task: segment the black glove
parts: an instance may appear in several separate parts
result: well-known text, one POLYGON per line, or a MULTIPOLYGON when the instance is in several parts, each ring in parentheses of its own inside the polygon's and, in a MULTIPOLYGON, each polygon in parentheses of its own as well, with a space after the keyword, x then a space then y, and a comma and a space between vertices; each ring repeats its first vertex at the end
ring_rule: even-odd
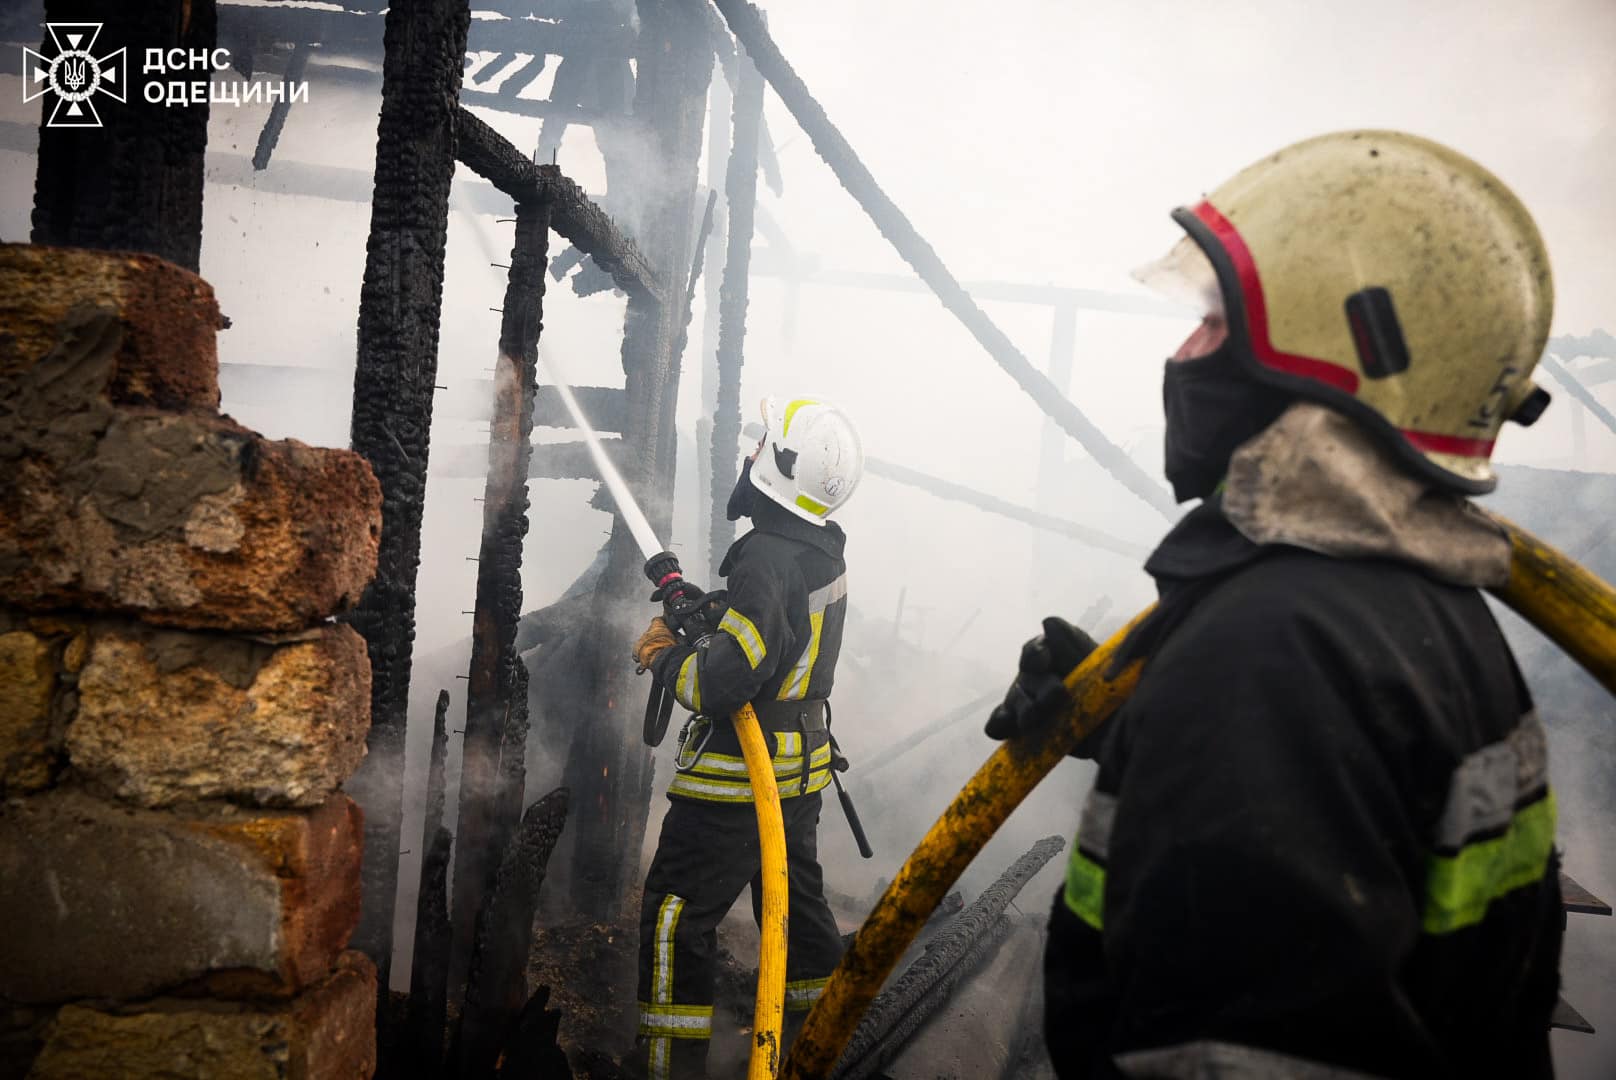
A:
POLYGON ((1011 685, 1003 702, 993 710, 985 726, 985 733, 992 739, 1004 739, 1047 726, 1066 712, 1072 701, 1064 683, 1064 676, 1077 667, 1098 646, 1086 632, 1058 617, 1050 616, 1042 621, 1044 633, 1026 642, 1022 649, 1018 676, 1011 685))

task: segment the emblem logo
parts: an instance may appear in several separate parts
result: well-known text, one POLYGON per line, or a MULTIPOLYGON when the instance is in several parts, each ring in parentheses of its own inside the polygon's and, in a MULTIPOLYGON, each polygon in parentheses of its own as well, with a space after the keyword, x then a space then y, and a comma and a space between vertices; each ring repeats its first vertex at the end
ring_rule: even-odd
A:
POLYGON ((48 92, 55 94, 57 101, 46 123, 48 127, 98 128, 103 126, 93 100, 97 94, 104 94, 121 103, 127 100, 127 55, 123 47, 98 58, 92 52, 103 23, 47 23, 47 30, 57 52, 53 58, 24 46, 24 102, 32 101, 48 92))

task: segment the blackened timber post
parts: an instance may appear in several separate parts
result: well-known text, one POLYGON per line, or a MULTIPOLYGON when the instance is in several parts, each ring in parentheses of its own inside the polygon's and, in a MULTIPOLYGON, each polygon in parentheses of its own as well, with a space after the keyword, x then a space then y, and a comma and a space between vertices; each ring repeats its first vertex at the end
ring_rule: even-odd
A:
MULTIPOLYGON (((215 0, 157 0, 136 4, 126 0, 46 0, 46 23, 101 23, 101 29, 81 44, 97 62, 123 48, 123 63, 96 64, 97 87, 84 102, 70 101, 53 93, 43 93, 31 240, 37 244, 146 252, 160 256, 194 272, 199 269, 208 99, 167 102, 168 79, 155 83, 166 92, 152 103, 144 92, 147 53, 212 56, 217 41, 215 0)), ((49 29, 40 52, 48 59, 73 46, 49 29)), ((209 72, 188 67, 171 78, 187 90, 209 72)))
MULTIPOLYGON (((639 234, 645 259, 657 276, 660 305, 630 296, 622 348, 626 395, 623 471, 658 537, 668 538, 674 470, 674 417, 679 371, 671 364, 672 348, 684 323, 683 299, 691 252, 691 230, 707 88, 711 79, 713 54, 702 8, 692 0, 640 0, 634 118, 657 157, 658 168, 645 171, 657 186, 644 194, 646 205, 639 234)), ((567 865, 574 907, 592 919, 617 919, 639 873, 639 859, 650 802, 652 759, 639 737, 646 683, 635 679, 628 655, 633 636, 622 615, 638 605, 648 618, 652 612, 645 600, 642 556, 619 515, 608 546, 608 560, 596 598, 582 684, 592 688, 593 710, 582 718, 568 756, 565 781, 575 795, 567 865)))
POLYGON ((383 999, 388 992, 400 842, 404 745, 415 616, 415 598, 439 332, 450 185, 454 171, 456 103, 470 18, 467 0, 394 0, 386 14, 382 101, 378 129, 375 185, 358 327, 351 444, 372 463, 384 496, 377 575, 349 620, 366 639, 372 671, 372 715, 367 758, 347 787, 365 812, 362 916, 352 942, 377 962, 383 999))
MULTIPOLYGON (((720 287, 720 254, 727 249, 727 210, 721 201, 715 212, 714 227, 708 241, 710 261, 714 269, 704 280, 704 315, 702 333, 702 362, 699 368, 702 404, 697 433, 698 473, 699 491, 708 494, 706 512, 698 515, 698 520, 716 521, 722 512, 711 495, 713 446, 712 417, 717 414, 720 287)), ((727 163, 730 149, 730 125, 727 120, 732 110, 732 96, 727 79, 713 79, 710 92, 707 144, 708 184, 717 187, 713 175, 721 161, 727 163)), ((707 575, 715 575, 719 562, 711 561, 703 569, 707 575)))
POLYGON ((759 131, 762 115, 764 82, 748 53, 743 49, 740 56, 733 116, 733 139, 725 180, 729 230, 720 296, 716 408, 713 422, 711 478, 712 514, 710 526, 711 566, 719 566, 734 537, 734 526, 726 514, 727 499, 737 480, 737 447, 741 434, 740 386, 749 293, 750 257, 755 218, 759 131))
MULTIPOLYGON (((528 529, 528 481, 538 342, 541 331, 550 220, 549 203, 538 200, 517 203, 514 242, 503 305, 490 432, 462 756, 452 911, 454 938, 451 963, 451 990, 456 997, 469 969, 475 924, 492 871, 520 817, 521 791, 515 792, 514 813, 503 813, 513 802, 502 789, 501 766, 508 712, 527 709, 526 687, 514 646, 522 599, 521 574, 523 540, 528 529)), ((518 759, 526 748, 511 748, 518 759)))
POLYGON ((421 869, 406 1027, 408 1059, 407 1068, 397 1061, 383 1062, 380 1075, 402 1075, 434 1080, 442 1075, 445 1050, 449 948, 452 936, 448 913, 448 874, 452 838, 444 827, 448 692, 440 690, 436 705, 429 757, 421 869))

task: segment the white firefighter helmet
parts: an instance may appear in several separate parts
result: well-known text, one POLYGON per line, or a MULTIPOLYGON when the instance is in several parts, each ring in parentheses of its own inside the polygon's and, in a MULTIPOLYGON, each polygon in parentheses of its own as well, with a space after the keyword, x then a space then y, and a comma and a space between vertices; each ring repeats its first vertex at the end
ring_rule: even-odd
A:
POLYGON ((1491 455, 1503 421, 1533 422, 1549 398, 1530 381, 1551 325, 1553 290, 1547 250, 1527 209, 1497 177, 1469 158, 1423 138, 1391 131, 1347 131, 1304 140, 1253 164, 1194 206, 1172 213, 1187 235, 1165 259, 1138 273, 1140 280, 1205 314, 1223 312, 1234 353, 1253 379, 1334 408, 1382 439, 1413 472, 1438 485, 1470 495, 1493 490, 1491 455))
POLYGON ((766 431, 750 473, 751 481, 761 494, 803 520, 822 526, 825 518, 848 500, 864 472, 862 449, 856 430, 843 412, 831 404, 811 399, 797 399, 786 402, 772 396, 761 402, 766 431))

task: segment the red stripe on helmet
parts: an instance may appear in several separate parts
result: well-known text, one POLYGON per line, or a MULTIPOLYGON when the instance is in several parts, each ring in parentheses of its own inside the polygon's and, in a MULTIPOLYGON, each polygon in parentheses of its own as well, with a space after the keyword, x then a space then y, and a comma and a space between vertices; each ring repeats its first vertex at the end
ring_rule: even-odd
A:
POLYGON ((1232 261, 1239 278, 1251 346, 1256 359, 1265 366, 1281 372, 1314 380, 1350 394, 1356 394, 1360 380, 1356 372, 1323 359, 1278 351, 1271 342, 1267 323, 1265 298, 1255 263, 1247 246, 1231 222, 1206 200, 1194 207, 1193 213, 1210 228, 1232 261))
POLYGON ((1439 453, 1457 456, 1489 458, 1495 445, 1495 439, 1477 439, 1431 432, 1424 432, 1404 429, 1400 432, 1408 442, 1420 451, 1428 453, 1439 453))

